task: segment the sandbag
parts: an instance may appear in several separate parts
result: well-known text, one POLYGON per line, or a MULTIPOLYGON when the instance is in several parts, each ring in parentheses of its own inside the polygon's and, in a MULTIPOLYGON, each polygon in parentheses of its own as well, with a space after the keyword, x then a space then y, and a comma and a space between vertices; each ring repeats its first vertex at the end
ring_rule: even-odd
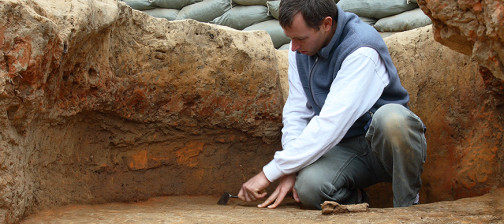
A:
POLYGON ((279 48, 277 49, 279 50, 290 50, 290 43, 288 43, 283 45, 279 48))
POLYGON ((210 23, 227 26, 236 29, 241 30, 247 27, 257 23, 272 19, 272 17, 268 15, 268 9, 266 6, 256 5, 251 6, 236 6, 232 8, 221 16, 214 19, 210 23))
POLYGON ((244 31, 261 30, 263 30, 267 32, 270 36, 272 40, 274 47, 278 49, 281 46, 290 42, 290 38, 289 38, 285 35, 281 26, 280 25, 278 20, 274 19, 273 19, 271 20, 270 20, 255 24, 244 29, 244 31))
POLYGON ((139 10, 143 10, 152 9, 156 8, 151 4, 151 0, 121 0, 124 2, 129 6, 134 9, 139 10))
POLYGON ((164 18, 171 21, 176 19, 179 10, 175 9, 159 8, 154 8, 156 9, 145 10, 141 11, 151 16, 158 18, 164 18))
POLYGON ((279 10, 280 0, 278 1, 269 1, 266 3, 268 8, 269 13, 276 19, 279 19, 279 10))
POLYGON ((203 1, 201 0, 151 0, 153 5, 157 7, 172 9, 179 9, 179 10, 188 5, 192 4, 203 1))
POLYGON ((359 16, 360 20, 363 22, 368 24, 372 26, 377 22, 377 19, 364 17, 359 16))
POLYGON ((345 11, 354 13, 359 16, 378 19, 395 15, 399 14, 403 12, 418 8, 418 4, 407 4, 407 0, 358 0, 360 1, 352 0, 341 0, 336 4, 339 6, 345 11))
POLYGON ((266 6, 266 4, 267 0, 232 0, 234 4, 235 3, 239 5, 261 5, 266 6))
POLYGON ((204 1, 192 4, 185 7, 180 10, 175 20, 189 19, 193 19, 202 22, 209 22, 218 17, 222 15, 231 8, 231 4, 229 0, 204 0, 204 1))
POLYGON ((409 30, 421 27, 426 26, 432 23, 431 19, 426 15, 424 13, 420 8, 416 8, 418 9, 411 10, 394 16, 383 18, 377 21, 375 25, 374 24, 375 29, 381 32, 397 32, 409 30))

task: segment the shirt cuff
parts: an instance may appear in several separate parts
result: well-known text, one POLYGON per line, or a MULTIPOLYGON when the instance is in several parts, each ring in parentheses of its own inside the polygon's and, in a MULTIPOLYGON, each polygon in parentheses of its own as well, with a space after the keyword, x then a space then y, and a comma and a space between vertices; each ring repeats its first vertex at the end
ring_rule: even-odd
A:
POLYGON ((277 164, 273 160, 263 167, 263 171, 267 179, 271 182, 273 182, 283 176, 283 175, 282 171, 278 168, 277 164))

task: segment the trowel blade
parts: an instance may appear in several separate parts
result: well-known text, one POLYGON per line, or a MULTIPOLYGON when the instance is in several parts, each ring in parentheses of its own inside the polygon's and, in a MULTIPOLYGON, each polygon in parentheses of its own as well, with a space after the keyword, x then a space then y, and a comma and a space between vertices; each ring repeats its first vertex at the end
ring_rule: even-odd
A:
POLYGON ((230 194, 226 192, 221 196, 221 197, 217 203, 217 204, 222 205, 226 205, 228 202, 230 197, 231 198, 238 198, 238 196, 235 196, 230 194))

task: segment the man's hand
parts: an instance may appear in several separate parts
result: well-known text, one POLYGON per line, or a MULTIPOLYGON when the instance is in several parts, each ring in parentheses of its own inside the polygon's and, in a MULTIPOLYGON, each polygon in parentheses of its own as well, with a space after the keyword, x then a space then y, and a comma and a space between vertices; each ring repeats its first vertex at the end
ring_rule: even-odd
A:
POLYGON ((300 202, 299 198, 296 191, 295 192, 294 186, 296 178, 296 174, 292 174, 282 177, 282 178, 279 184, 275 190, 266 201, 265 200, 262 204, 258 205, 258 207, 263 208, 267 206, 267 208, 276 208, 283 200, 288 192, 293 191, 293 195, 294 199, 298 202, 300 202))
POLYGON ((263 198, 267 195, 267 192, 262 192, 264 189, 270 185, 270 182, 266 177, 263 171, 261 171, 261 172, 243 184, 242 187, 239 192, 238 196, 240 199, 248 202, 263 198))

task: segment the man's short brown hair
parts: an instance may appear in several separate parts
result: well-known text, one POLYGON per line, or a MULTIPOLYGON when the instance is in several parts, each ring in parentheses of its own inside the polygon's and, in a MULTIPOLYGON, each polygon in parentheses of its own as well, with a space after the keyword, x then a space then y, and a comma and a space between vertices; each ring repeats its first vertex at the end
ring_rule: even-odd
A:
POLYGON ((338 15, 336 4, 333 0, 281 0, 280 4, 279 15, 279 22, 282 27, 291 27, 293 18, 297 13, 301 12, 305 21, 306 21, 307 26, 318 30, 324 18, 328 16, 332 17, 334 26, 336 24, 338 15))

